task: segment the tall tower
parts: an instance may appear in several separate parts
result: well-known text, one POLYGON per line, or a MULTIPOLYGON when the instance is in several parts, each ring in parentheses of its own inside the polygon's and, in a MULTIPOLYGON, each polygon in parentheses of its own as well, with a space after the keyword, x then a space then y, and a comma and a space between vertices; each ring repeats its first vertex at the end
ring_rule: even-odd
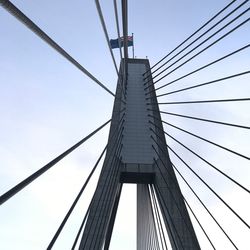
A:
POLYGON ((97 186, 90 207, 87 220, 79 249, 108 249, 111 237, 123 183, 137 183, 137 249, 142 250, 154 248, 158 243, 154 240, 157 234, 155 226, 153 222, 153 209, 150 197, 155 196, 171 243, 172 249, 195 250, 200 248, 173 169, 169 157, 165 139, 156 97, 153 85, 149 81, 146 86, 143 75, 146 71, 148 79, 151 79, 150 67, 148 59, 127 59, 126 64, 122 61, 120 67, 120 80, 117 85, 108 143, 107 152, 97 186), (127 72, 126 76, 122 72, 127 72))

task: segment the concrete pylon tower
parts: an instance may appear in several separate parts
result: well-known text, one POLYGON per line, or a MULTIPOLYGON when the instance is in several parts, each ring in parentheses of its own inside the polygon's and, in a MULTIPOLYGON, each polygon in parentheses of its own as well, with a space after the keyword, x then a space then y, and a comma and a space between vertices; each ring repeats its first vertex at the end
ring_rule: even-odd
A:
MULTIPOLYGON (((145 90, 143 73, 150 69, 149 62, 147 59, 127 59, 126 69, 127 77, 122 74, 125 65, 123 61, 121 62, 120 71, 121 76, 125 78, 125 85, 117 84, 116 96, 115 98, 107 152, 95 193, 92 199, 85 227, 79 249, 108 249, 111 237, 120 196, 123 183, 137 183, 137 249, 141 250, 157 248, 157 243, 154 239, 157 233, 153 221, 153 213, 151 199, 153 189, 168 234, 172 249, 195 250, 200 248, 175 175, 174 171, 170 162, 156 97, 153 85, 145 90), (124 98, 124 91, 126 94, 126 101, 124 98), (150 92, 147 97, 144 95, 148 92, 150 92), (149 183, 152 190, 149 189, 149 183)), ((151 80, 151 74, 149 70, 148 76, 151 80)))

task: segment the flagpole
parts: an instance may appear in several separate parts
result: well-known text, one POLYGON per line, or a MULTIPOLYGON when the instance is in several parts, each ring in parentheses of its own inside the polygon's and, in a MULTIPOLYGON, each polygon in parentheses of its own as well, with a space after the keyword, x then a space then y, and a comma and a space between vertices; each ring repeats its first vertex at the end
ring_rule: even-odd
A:
POLYGON ((134 58, 134 33, 132 33, 132 38, 133 44, 132 48, 133 56, 133 60, 134 58))

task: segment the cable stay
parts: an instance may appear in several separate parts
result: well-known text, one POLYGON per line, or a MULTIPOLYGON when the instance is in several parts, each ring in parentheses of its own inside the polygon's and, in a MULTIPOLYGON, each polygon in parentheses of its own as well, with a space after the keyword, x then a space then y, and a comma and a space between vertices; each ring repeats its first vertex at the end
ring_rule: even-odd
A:
POLYGON ((176 248, 176 249, 180 249, 177 246, 177 244, 174 237, 173 236, 173 232, 171 232, 171 227, 168 225, 171 224, 174 230, 173 230, 177 236, 181 246, 181 249, 185 250, 182 242, 180 239, 180 236, 171 217, 171 214, 170 214, 168 206, 162 197, 161 191, 160 193, 159 190, 158 186, 154 185, 155 190, 158 195, 159 198, 160 196, 159 202, 163 208, 164 206, 166 210, 169 218, 169 222, 166 216, 165 217, 167 223, 170 230, 170 234, 172 238, 174 244, 176 248))
POLYGON ((107 30, 104 18, 102 12, 101 7, 99 1, 100 0, 95 0, 96 7, 99 15, 100 20, 105 36, 108 47, 113 61, 114 66, 118 76, 119 76, 119 74, 116 62, 114 56, 110 43, 110 41, 107 30))
MULTIPOLYGON (((52 249, 53 246, 61 232, 68 219, 75 207, 86 187, 94 173, 99 163, 107 149, 108 145, 108 143, 103 150, 97 161, 94 166, 90 173, 81 189, 67 213, 59 227, 51 241, 47 249, 52 249)), ((119 123, 118 127, 124 123, 123 115, 119 123)), ((112 136, 110 140, 112 140, 117 133, 120 134, 117 132, 122 130, 118 129, 112 136)))
POLYGON ((159 119, 157 117, 150 115, 148 116, 151 117, 152 117, 166 124, 179 130, 195 137, 199 139, 209 143, 222 149, 224 149, 224 150, 234 154, 245 159, 250 160, 250 157, 244 155, 230 149, 214 142, 204 138, 204 137, 199 136, 195 134, 181 128, 167 122, 159 119))
MULTIPOLYGON (((247 222, 236 213, 220 196, 204 181, 189 165, 173 150, 168 144, 167 146, 175 156, 177 156, 178 159, 181 160, 182 164, 183 162, 184 164, 204 185, 207 186, 210 191, 225 205, 238 219, 250 229, 250 227, 247 222)), ((152 124, 154 125, 153 122, 152 124)))
POLYGON ((164 250, 164 246, 166 250, 168 250, 167 244, 166 241, 165 234, 163 230, 163 227, 160 216, 160 208, 158 206, 155 195, 152 184, 150 184, 150 190, 153 203, 154 209, 156 214, 156 218, 158 222, 157 222, 159 229, 161 240, 162 249, 164 250))
MULTIPOLYGON (((166 181, 165 177, 160 168, 155 158, 154 159, 154 163, 157 167, 165 183, 166 184, 169 191, 174 201, 174 203, 181 216, 181 218, 184 222, 187 228, 187 229, 191 235, 191 233, 190 228, 189 228, 187 223, 180 209, 173 193, 168 182, 166 181)), ((171 176, 171 174, 170 174, 168 169, 166 167, 165 169, 167 170, 168 174, 168 176, 171 176)), ((155 152, 157 151, 153 145, 152 144, 152 148, 153 148, 155 152)), ((151 139, 155 142, 154 138, 151 135, 151 139)), ((171 178, 172 183, 174 183, 173 179, 171 178)), ((158 156, 158 153, 157 154, 158 156)))
MULTIPOLYGON (((185 183, 189 188, 198 200, 200 203, 208 213, 213 220, 223 233, 231 243, 235 249, 238 249, 236 245, 235 244, 222 227, 212 214, 207 207, 202 201, 195 191, 193 189, 189 183, 188 183, 184 177, 172 162, 171 163, 173 167, 183 180, 185 183)), ((165 168, 168 171, 165 163, 161 158, 159 154, 155 148, 153 147, 154 150, 157 155, 165 168)), ((154 139, 154 141, 160 150, 164 153, 164 151, 160 145, 154 139)), ((183 196, 184 200, 186 200, 184 196, 182 194, 182 198, 183 196)))
POLYGON ((90 208, 92 204, 93 199, 92 199, 85 214, 82 222, 78 230, 78 232, 73 243, 73 246, 72 244, 71 250, 74 250, 75 248, 81 233, 83 228, 85 224, 89 214, 90 208))
POLYGON ((120 58, 122 61, 122 57, 121 42, 121 38, 119 25, 118 12, 117 5, 117 1, 115 0, 113 0, 114 10, 115 15, 116 25, 118 40, 119 50, 120 54, 120 58))
MULTIPOLYGON (((122 151, 122 146, 121 141, 123 137, 122 133, 123 131, 123 125, 116 140, 116 142, 113 147, 110 156, 112 155, 111 161, 110 158, 106 161, 105 160, 104 164, 109 164, 110 166, 110 174, 106 176, 105 183, 109 186, 109 190, 108 188, 104 194, 104 189, 102 189, 101 193, 97 202, 96 208, 101 209, 103 212, 104 210, 102 209, 106 209, 106 204, 100 203, 100 200, 103 196, 106 200, 111 191, 111 187, 114 182, 118 172, 117 173, 118 170, 117 165, 118 167, 118 162, 121 161, 120 157, 121 149, 122 151), (115 152, 112 151, 115 149, 115 152)), ((91 229, 87 231, 87 238, 90 232, 92 227, 92 223, 91 222, 90 228, 91 229)), ((94 244, 93 249, 95 249, 95 243, 92 238, 91 246, 94 244)), ((100 218, 100 214, 99 212, 98 221, 102 221, 103 219, 104 218, 100 218)), ((100 231, 100 227, 99 228, 96 236, 97 238, 100 231)), ((86 240, 81 247, 85 248, 86 240)), ((95 215, 97 213, 96 209, 95 211, 95 215)), ((103 222, 99 222, 101 223, 100 226, 102 223, 103 222)))
MULTIPOLYGON (((204 207, 209 214, 215 221, 216 223, 225 234, 230 241, 236 249, 238 249, 235 245, 231 240, 231 238, 227 235, 223 229, 218 223, 208 209, 200 199, 199 197, 191 187, 175 166, 174 166, 172 162, 171 164, 175 167, 174 168, 179 175, 183 178, 185 182, 191 190, 195 195, 200 202, 204 207)), ((161 162, 164 166, 167 171, 167 167, 166 165, 163 161, 155 148, 153 147, 154 150, 159 158, 161 162)), ((214 246, 210 239, 207 235, 204 229, 203 233, 204 232, 207 237, 207 238, 214 249, 214 246)), ((154 141, 163 153, 161 146, 154 140, 154 141)), ((182 194, 182 197, 186 203, 186 200, 184 196, 182 194)), ((201 225, 198 220, 199 225, 201 225)), ((190 206, 189 207, 190 209, 190 206)), ((202 228, 203 230, 203 227, 202 228)))
POLYGON ((250 229, 250 225, 233 209, 232 209, 230 205, 221 198, 221 196, 216 193, 201 177, 185 162, 172 148, 168 145, 167 146, 174 155, 177 156, 178 159, 181 160, 182 163, 184 163, 184 165, 188 167, 188 168, 203 184, 219 199, 234 215, 249 229, 250 229))
MULTIPOLYGON (((218 121, 207 119, 202 118, 198 117, 184 115, 170 112, 160 111, 160 113, 167 114, 173 116, 181 117, 185 118, 192 119, 196 120, 201 121, 212 123, 223 125, 234 127, 245 129, 250 129, 250 127, 248 126, 244 126, 242 125, 229 123, 218 121)), ((155 110, 149 109, 147 110, 152 111, 153 111, 155 110)))
MULTIPOLYGON (((219 42, 220 41, 236 30, 241 27, 245 24, 250 20, 250 18, 248 18, 222 36, 194 55, 166 74, 159 79, 155 81, 155 84, 166 77, 189 62, 208 49, 219 42)), ((243 12, 236 17, 231 21, 220 29, 210 36, 195 47, 189 51, 173 63, 167 67, 151 79, 153 79, 157 77, 171 67, 184 58, 195 50, 209 40, 214 36, 224 29, 229 25, 235 21, 243 15, 247 13, 250 9, 249 7, 248 9, 243 12)), ((146 84, 151 81, 147 81, 147 82, 143 84, 146 85, 146 84)))
MULTIPOLYGON (((250 73, 250 71, 246 71, 244 72, 238 73, 236 74, 221 78, 213 80, 203 83, 199 84, 184 88, 169 92, 157 95, 156 97, 160 97, 174 94, 182 92, 188 90, 201 87, 204 86, 219 82, 231 79, 237 77, 245 75, 250 73)), ((149 97, 145 99, 150 99, 149 97)))
MULTIPOLYGON (((192 45, 209 32, 229 17, 240 8, 244 6, 248 1, 249 0, 246 0, 238 6, 225 16, 217 22, 211 27, 203 33, 197 38, 185 47, 179 52, 173 56, 167 61, 162 65, 154 71, 151 73, 153 74, 172 60, 183 52, 192 45)), ((189 54, 208 41, 217 34, 224 30, 225 28, 234 22, 250 10, 248 8, 233 19, 207 38, 200 43, 188 52, 183 56, 169 66, 153 77, 153 79, 160 75, 161 74, 169 68, 185 57, 189 54)), ((224 35, 221 39, 225 37, 224 35)), ((210 48, 213 44, 209 46, 210 48)), ((147 77, 143 79, 145 80, 147 77)), ((206 50, 208 48, 207 46, 206 50)))
MULTIPOLYGON (((114 10, 116 23, 116 27, 117 33, 118 41, 120 56, 121 62, 122 60, 122 56, 121 41, 121 37, 119 25, 118 12, 117 8, 117 4, 116 0, 113 0, 114 10)), ((119 74, 119 77, 118 77, 121 82, 121 86, 124 98, 126 101, 126 88, 124 92, 124 90, 126 82, 126 78, 125 73, 126 72, 125 67, 125 63, 123 63, 123 66, 121 74, 119 74)))
POLYGON ((43 40, 48 44, 60 54, 75 66, 82 72, 95 82, 104 89, 110 94, 115 97, 115 94, 111 91, 87 70, 78 62, 71 56, 61 47, 53 40, 42 30, 30 19, 13 4, 8 0, 0 0, 0 5, 21 22, 28 28, 32 31, 39 37, 43 40))
MULTIPOLYGON (((43 167, 28 177, 18 184, 2 195, 0 197, 0 205, 1 205, 28 185, 32 183, 35 179, 39 177, 47 171, 53 166, 77 148, 89 139, 94 135, 112 121, 110 119, 102 125, 85 137, 74 145, 58 156, 43 167)), ((118 113, 118 115, 125 110, 125 108, 118 113)))
MULTIPOLYGON (((250 21, 250 18, 248 18, 222 36, 194 55, 190 58, 185 61, 175 68, 161 77, 154 82, 155 85, 157 83, 183 66, 202 53, 220 41, 236 30, 241 27, 245 24, 250 21)), ((249 7, 248 9, 243 12, 238 16, 231 21, 231 22, 227 24, 223 27, 208 38, 203 42, 198 45, 187 53, 169 66, 157 75, 157 76, 164 72, 182 59, 187 55, 191 53, 192 52, 206 41, 215 35, 230 24, 232 22, 236 20, 244 14, 248 12, 250 9, 249 7)), ((150 82, 150 80, 146 82, 143 84, 145 85, 150 82)), ((156 76, 152 78, 154 79, 156 76)))
MULTIPOLYGON (((185 219, 179 207, 174 195, 169 185, 165 179, 165 178, 161 170, 160 169, 159 165, 158 165, 156 160, 155 159, 154 157, 154 162, 157 167, 159 170, 167 186, 174 201, 174 203, 181 216, 181 217, 184 222, 186 226, 188 231, 191 233, 190 228, 189 228, 185 219)), ((155 152, 156 150, 153 145, 152 146, 154 150, 155 152)), ((169 176, 170 176, 170 175, 169 171, 167 171, 169 176)), ((151 138, 154 140, 152 136, 151 138)))
POLYGON ((210 238, 202 225, 197 216, 194 212, 190 205, 184 196, 183 199, 185 203, 189 209, 196 221, 204 234, 208 240, 211 246, 214 250, 216 250, 216 249, 210 238))
POLYGON ((123 34, 124 42, 123 46, 124 50, 124 56, 125 62, 128 58, 128 43, 127 39, 128 33, 128 5, 127 0, 122 0, 122 16, 123 30, 123 34))
MULTIPOLYGON (((121 160, 121 155, 120 157, 121 151, 123 146, 121 142, 122 142, 123 134, 122 135, 123 130, 123 126, 117 140, 117 144, 115 145, 114 145, 113 149, 115 149, 115 153, 113 155, 110 166, 111 166, 110 171, 110 175, 108 175, 105 181, 105 184, 107 181, 109 188, 109 190, 108 188, 104 194, 104 192, 103 188, 101 194, 99 197, 98 201, 98 205, 97 205, 101 211, 107 211, 107 208, 108 204, 103 201, 103 199, 101 203, 100 200, 103 196, 105 201, 106 200, 107 200, 111 192, 115 192, 113 191, 115 190, 112 191, 112 187, 114 184, 118 174, 118 168, 119 164, 118 164, 121 160)), ((97 231, 96 237, 97 239, 99 235, 102 230, 100 230, 104 227, 103 220, 105 219, 104 217, 100 217, 100 212, 96 220, 100 221, 100 226, 97 231)), ((93 245, 93 249, 97 249, 96 243, 94 240, 94 238, 92 238, 91 246, 92 245, 93 245)))
POLYGON ((54 159, 34 173, 15 186, 5 193, 0 197, 0 205, 1 205, 28 185, 32 183, 32 182, 43 174, 47 171, 53 166, 60 161, 69 154, 85 142, 89 139, 100 130, 106 126, 111 120, 112 119, 110 119, 98 128, 85 137, 77 143, 70 148, 54 159))
MULTIPOLYGON (((167 105, 173 104, 177 105, 175 104, 187 104, 204 103, 210 103, 227 102, 239 102, 250 101, 250 98, 238 98, 234 99, 226 99, 204 100, 188 101, 172 102, 158 102, 159 105, 164 105, 168 104, 167 105)), ((147 103, 147 105, 152 104, 156 104, 154 103, 147 103)))
MULTIPOLYGON (((244 50, 248 49, 250 46, 250 44, 248 44, 244 46, 224 56, 209 63, 199 68, 184 75, 174 80, 163 85, 159 87, 155 88, 155 90, 152 90, 146 93, 146 96, 154 91, 156 91, 165 87, 176 82, 185 78, 206 68, 219 62, 236 54, 243 51, 244 50)), ((151 85, 150 83, 147 87, 143 88, 146 90, 155 84, 153 83, 151 85)))
MULTIPOLYGON (((186 180, 184 177, 173 163, 171 163, 173 167, 180 177, 181 177, 184 182, 189 188, 198 200, 202 206, 203 206, 206 211, 210 216, 216 224, 227 238, 233 246, 235 249, 239 249, 238 248, 222 227, 207 207, 202 201, 197 194, 186 180)), ((189 207, 190 209, 190 206, 189 207)))
POLYGON ((210 23, 217 17, 233 4, 233 3, 237 1, 235 0, 232 1, 221 10, 217 13, 203 25, 193 33, 181 43, 159 61, 155 64, 148 70, 142 75, 145 75, 147 73, 160 63, 165 59, 179 48, 194 36, 201 30, 205 27, 210 23))
MULTIPOLYGON (((119 140, 119 145, 116 149, 116 151, 115 155, 117 155, 117 157, 113 157, 111 164, 110 175, 106 181, 110 187, 110 189, 106 190, 105 194, 103 191, 103 189, 100 197, 104 197, 106 200, 110 194, 111 190, 112 192, 111 187, 113 183, 114 185, 115 177, 116 179, 118 173, 118 169, 117 166, 119 161, 121 161, 120 155, 122 148, 121 140, 119 140)), ((99 198, 97 206, 103 211, 107 211, 107 208, 106 209, 107 204, 103 204, 103 201, 100 205, 100 200, 99 198), (105 208, 106 210, 104 210, 105 208)), ((93 238, 91 244, 92 246, 93 244, 93 249, 96 249, 96 243, 93 238)), ((100 221, 100 226, 103 221, 104 217, 100 218, 100 213, 97 220, 100 221)), ((100 233, 101 229, 99 226, 96 237, 97 238, 100 233)), ((87 232, 89 235, 90 230, 87 232)), ((83 247, 84 249, 85 245, 85 243, 83 247)), ((97 211, 94 212, 97 213, 97 211)), ((104 226, 103 224, 102 228, 104 226)), ((120 139, 122 138, 121 136, 120 139)))
POLYGON ((81 196, 87 185, 90 179, 94 173, 107 148, 107 144, 104 149, 98 159, 90 173, 80 191, 74 201, 67 213, 59 227, 52 239, 47 248, 47 250, 53 249, 52 248, 53 246, 61 232, 68 219, 71 214, 77 203, 81 197, 81 196))
MULTIPOLYGON (((198 217, 194 214, 192 209, 191 209, 195 219, 196 219, 198 223, 206 237, 213 248, 214 249, 215 249, 214 245, 204 229, 204 228, 201 224, 197 218, 198 217)), ((154 159, 154 163, 157 167, 166 185, 167 185, 167 182, 155 158, 154 159)), ((159 158, 163 164, 165 169, 168 171, 166 166, 160 158, 159 158)), ((156 149, 155 149, 153 145, 152 146, 153 148, 156 153, 157 153, 158 157, 159 157, 159 156, 156 149)), ((181 195, 183 199, 185 203, 186 201, 186 200, 182 194, 181 195)), ((169 187, 170 193, 172 193, 171 189, 169 187)), ((171 181, 173 182, 173 180, 171 177, 171 181)), ((170 173, 169 176, 171 176, 170 173)), ((189 207, 190 209, 190 206, 189 207)))
MULTIPOLYGON (((119 25, 120 27, 119 22, 118 16, 117 1, 115 0, 113 0, 114 9, 116 22, 116 26, 118 41, 120 56, 121 62, 122 60, 122 51, 121 46, 122 48, 121 41, 121 35, 119 25)), ((124 86, 126 86, 126 70, 125 59, 124 60, 121 76, 120 74, 120 77, 122 77, 122 90, 124 91, 125 92, 124 96, 125 100, 126 98, 126 89, 125 87, 125 91, 123 89, 124 89, 124 86)), ((125 56, 123 57, 125 58, 125 56)))
MULTIPOLYGON (((90 208, 93 202, 94 198, 94 196, 93 196, 86 212, 83 220, 78 230, 78 232, 75 239, 73 244, 71 250, 74 250, 75 248, 81 233, 87 219, 89 214, 90 208)), ((114 149, 116 149, 115 152, 117 149, 117 144, 119 144, 120 146, 119 140, 120 142, 120 137, 123 130, 123 126, 124 120, 123 118, 119 123, 122 121, 121 126, 119 125, 117 126, 120 127, 118 130, 119 131, 112 148, 111 149, 111 153, 112 153, 114 152, 114 149)), ((112 159, 111 160, 111 166, 113 163, 114 157, 116 154, 116 152, 113 155, 112 159)), ((109 161, 110 159, 111 154, 110 154, 107 160, 105 161, 109 161)), ((110 137, 112 138, 114 137, 116 133, 115 133, 110 137)), ((123 115, 122 118, 124 117, 123 115)), ((110 140, 111 142, 111 139, 110 140)))
POLYGON ((110 53, 115 69, 118 77, 118 84, 120 84, 122 92, 124 96, 124 99, 126 99, 123 87, 123 84, 121 83, 122 79, 121 80, 122 76, 119 73, 118 69, 113 52, 112 47, 111 49, 110 41, 106 26, 105 21, 103 16, 101 7, 99 1, 100 0, 95 0, 96 6, 99 16, 100 20, 104 33, 106 40, 110 53))
MULTIPOLYGON (((151 185, 149 185, 150 194, 151 206, 153 216, 155 221, 156 227, 156 231, 159 236, 160 239, 161 249, 165 250, 164 249, 163 239, 164 235, 161 222, 159 218, 157 213, 155 204, 154 203, 153 196, 151 188, 151 185)), ((167 246, 168 245, 165 245, 165 249, 167 246)))
POLYGON ((160 250, 159 238, 157 234, 157 230, 158 224, 157 224, 153 208, 152 201, 148 184, 144 186, 139 188, 142 188, 144 192, 141 193, 142 198, 140 201, 140 210, 141 212, 139 216, 138 220, 142 220, 144 217, 144 227, 143 225, 144 232, 141 234, 145 236, 144 242, 146 243, 144 247, 146 249, 155 249, 160 250))
POLYGON ((125 76, 124 82, 125 87, 127 84, 127 80, 128 70, 127 66, 128 54, 128 43, 127 39, 128 33, 128 7, 127 0, 122 0, 122 20, 123 32, 123 36, 124 42, 123 40, 124 57, 124 78, 125 76))
MULTIPOLYGON (((202 157, 198 154, 196 153, 188 147, 186 146, 178 140, 172 136, 168 133, 163 130, 162 131, 173 140, 186 149, 200 159, 211 167, 219 173, 225 177, 236 185, 240 188, 245 191, 249 194, 250 194, 250 190, 245 187, 238 182, 236 180, 229 176, 225 173, 216 167, 211 163, 202 157)), ((161 141, 161 139, 155 132, 152 128, 150 129, 161 141)), ((159 126, 153 125, 159 129, 162 129, 159 126)))

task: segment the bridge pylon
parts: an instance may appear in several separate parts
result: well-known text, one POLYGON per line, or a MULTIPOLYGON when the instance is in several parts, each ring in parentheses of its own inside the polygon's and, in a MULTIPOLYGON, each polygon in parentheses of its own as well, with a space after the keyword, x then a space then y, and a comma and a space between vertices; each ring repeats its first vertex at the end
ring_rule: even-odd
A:
POLYGON ((120 65, 120 76, 117 86, 113 109, 112 119, 106 156, 103 165, 96 189, 89 208, 88 217, 82 237, 79 249, 108 249, 111 238, 123 183, 133 183, 137 184, 137 249, 140 250, 159 248, 159 243, 156 239, 157 235, 157 231, 155 223, 155 215, 156 207, 158 207, 161 215, 157 218, 162 220, 169 238, 172 249, 195 250, 200 248, 196 235, 194 230, 169 157, 159 110, 153 83, 147 80, 152 79, 150 71, 149 61, 146 59, 126 59, 126 66, 123 59, 120 65), (122 74, 127 71, 127 75, 122 74), (146 71, 147 75, 143 75, 146 71))

